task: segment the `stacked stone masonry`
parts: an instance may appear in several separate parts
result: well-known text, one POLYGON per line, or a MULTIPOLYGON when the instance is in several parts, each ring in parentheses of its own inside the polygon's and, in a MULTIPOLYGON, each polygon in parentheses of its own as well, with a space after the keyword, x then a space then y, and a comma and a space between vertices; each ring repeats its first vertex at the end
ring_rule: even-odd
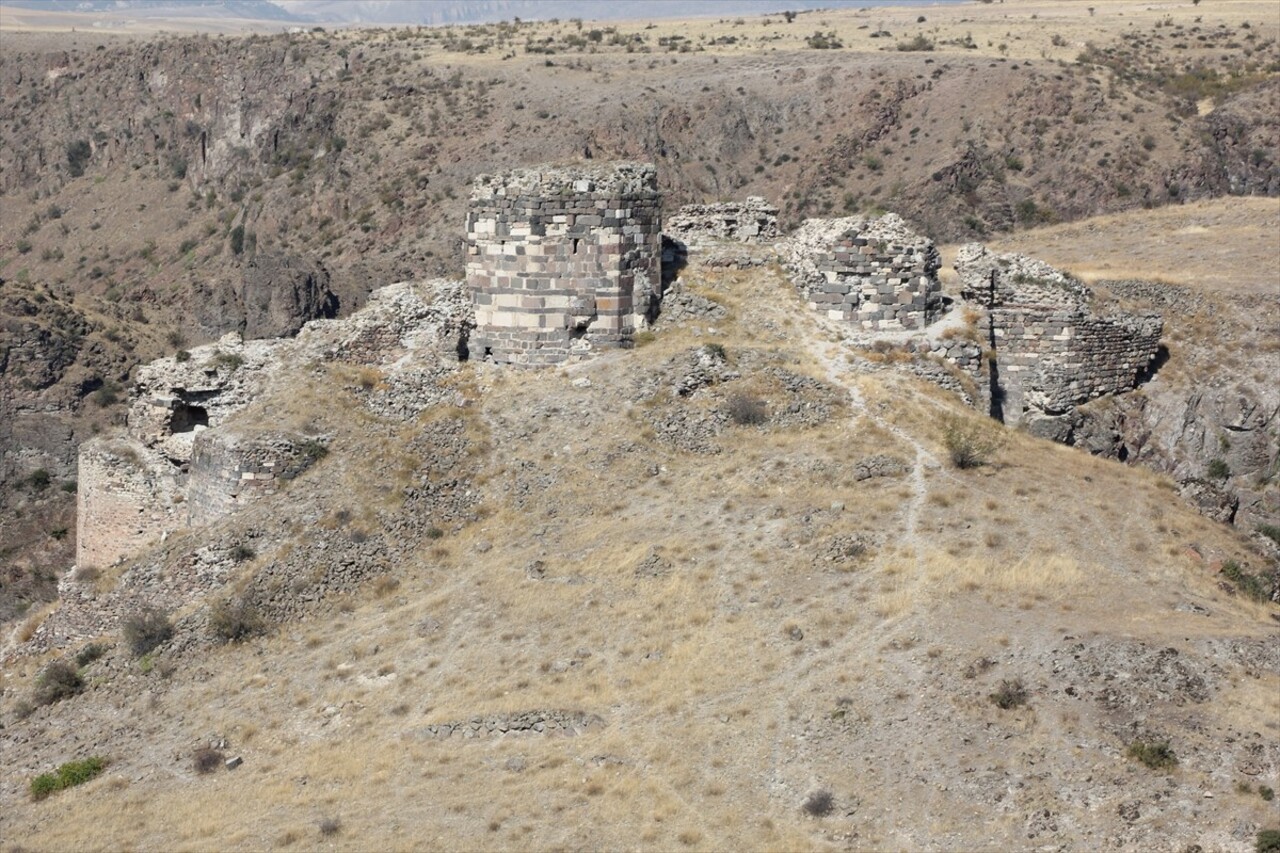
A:
POLYGON ((282 484, 300 474, 313 459, 315 443, 297 435, 274 432, 244 433, 226 428, 201 432, 194 443, 187 493, 188 523, 194 526, 209 523, 225 516, 247 502, 276 493, 282 484))
POLYGON ((664 229, 667 235, 688 244, 695 244, 706 238, 747 243, 772 242, 781 236, 778 226, 778 208, 768 203, 764 198, 752 196, 741 202, 689 205, 683 207, 667 220, 664 229))
POLYGON ((550 365, 603 348, 631 347, 635 330, 651 316, 660 295, 661 251, 660 197, 653 165, 619 162, 607 166, 528 169, 476 178, 468 211, 466 281, 475 302, 475 329, 469 348, 474 355, 517 365, 550 365))
POLYGON ((141 442, 125 437, 92 439, 82 444, 79 451, 77 501, 77 565, 83 567, 105 567, 141 551, 178 527, 183 519, 181 479, 166 460, 141 442))
POLYGON ((935 321, 944 309, 937 272, 942 262, 933 242, 909 230, 901 218, 891 214, 878 219, 849 218, 832 220, 808 220, 784 246, 782 253, 810 307, 832 319, 848 322, 863 330, 882 331, 922 329, 935 321))
POLYGON ((1156 314, 1096 313, 1091 306, 1091 291, 1081 282, 1037 260, 1018 255, 996 255, 975 243, 960 248, 955 265, 961 280, 963 297, 988 309, 983 327, 990 340, 996 364, 996 392, 1005 421, 1019 424, 1028 413, 1056 416, 1099 396, 1126 392, 1135 388, 1159 352, 1163 321, 1156 314))

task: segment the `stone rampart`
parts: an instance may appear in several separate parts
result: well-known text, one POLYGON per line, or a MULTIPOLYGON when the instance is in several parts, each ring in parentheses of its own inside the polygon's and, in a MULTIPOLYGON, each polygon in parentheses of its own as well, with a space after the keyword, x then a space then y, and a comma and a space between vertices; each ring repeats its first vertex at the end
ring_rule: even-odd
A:
POLYGON ((297 435, 275 432, 247 433, 242 430, 225 428, 204 431, 197 436, 193 447, 187 496, 188 522, 193 526, 210 523, 227 515, 246 503, 276 493, 281 485, 301 473, 315 458, 316 442, 297 435))
POLYGON ((1159 351, 1162 321, 1155 313, 1138 315, 1117 311, 1098 313, 1091 306, 1092 292, 1082 282, 1040 261, 1020 255, 992 253, 977 243, 961 247, 956 262, 964 298, 988 310, 980 325, 994 359, 990 367, 991 395, 997 412, 1007 423, 1021 423, 1029 414, 1057 416, 1101 395, 1122 393, 1135 388, 1159 351))
POLYGON ((933 241, 912 232, 901 218, 890 213, 878 219, 849 218, 830 220, 809 220, 782 245, 782 255, 809 307, 833 319, 849 322, 864 330, 881 331, 922 329, 937 319, 943 309, 941 287, 936 274, 942 262, 933 241))
POLYGON ((779 210, 761 197, 752 196, 741 202, 686 205, 667 219, 664 228, 666 234, 687 244, 693 244, 705 239, 727 240, 748 243, 772 242, 781 236, 777 222, 779 210))
POLYGON ((617 163, 604 166, 526 169, 475 179, 468 212, 466 281, 475 302, 475 331, 469 347, 477 357, 492 357, 495 361, 526 365, 550 365, 593 352, 597 348, 630 347, 635 329, 649 317, 660 294, 661 254, 660 200, 654 166, 647 164, 617 163))
POLYGON ((76 564, 81 567, 102 568, 137 553, 183 525, 185 518, 182 510, 183 486, 179 472, 158 453, 137 440, 120 437, 91 439, 80 446, 78 471, 76 564))

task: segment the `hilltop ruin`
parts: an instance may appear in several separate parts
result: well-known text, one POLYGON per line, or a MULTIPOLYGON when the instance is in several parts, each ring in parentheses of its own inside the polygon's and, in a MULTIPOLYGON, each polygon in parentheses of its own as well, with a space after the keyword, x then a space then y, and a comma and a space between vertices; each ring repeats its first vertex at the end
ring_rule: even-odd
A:
POLYGON ((602 166, 522 169, 475 179, 468 212, 466 280, 476 307, 476 331, 468 348, 497 362, 533 366, 556 364, 593 350, 631 347, 635 330, 655 311, 661 284, 661 216, 656 171, 652 164, 615 163, 602 166))

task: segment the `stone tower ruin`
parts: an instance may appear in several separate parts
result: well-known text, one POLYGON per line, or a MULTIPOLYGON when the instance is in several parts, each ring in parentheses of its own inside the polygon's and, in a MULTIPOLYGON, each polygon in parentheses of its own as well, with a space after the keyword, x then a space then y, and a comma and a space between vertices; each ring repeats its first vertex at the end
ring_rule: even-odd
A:
POLYGON ((498 362, 534 366, 551 365, 604 348, 629 348, 635 331, 652 313, 660 294, 661 254, 660 199, 654 165, 622 162, 598 166, 542 167, 476 178, 468 207, 466 281, 475 303, 475 328, 468 345, 473 357, 490 357, 498 362))

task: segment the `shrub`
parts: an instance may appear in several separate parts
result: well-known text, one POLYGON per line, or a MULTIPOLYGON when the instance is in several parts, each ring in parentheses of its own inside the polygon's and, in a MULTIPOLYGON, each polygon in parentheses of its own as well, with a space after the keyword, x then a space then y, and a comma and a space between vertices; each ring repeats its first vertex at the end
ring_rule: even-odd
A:
POLYGON ((1149 743, 1141 741, 1135 741, 1128 748, 1127 755, 1152 769, 1171 769, 1177 766, 1178 761, 1170 745, 1166 742, 1149 743))
POLYGON ((42 774, 31 781, 30 789, 33 799, 41 800, 55 792, 82 784, 89 781, 102 773, 107 763, 103 757, 94 756, 83 760, 67 762, 62 765, 53 773, 42 774))
POLYGON ((724 345, 717 343, 710 343, 703 346, 702 349, 706 354, 715 359, 724 360, 726 357, 726 351, 724 345))
POLYGON ((210 747, 203 747, 196 750, 193 754, 193 768, 196 773, 203 775, 213 772, 224 763, 224 756, 222 752, 210 747))
POLYGON ((1275 795, 1274 789, 1269 786, 1264 785, 1259 787, 1258 792, 1260 797, 1265 801, 1269 802, 1273 800, 1275 795))
POLYGON ((323 819, 319 825, 319 830, 322 835, 327 836, 336 835, 341 829, 341 822, 340 818, 334 817, 323 819))
POLYGON ((995 453, 1003 446, 1004 437, 996 431, 993 425, 985 422, 973 421, 966 422, 955 418, 949 418, 944 424, 943 443, 954 466, 960 469, 970 469, 980 467, 988 462, 995 453))
POLYGON ((329 452, 328 447, 320 441, 313 439, 307 439, 298 446, 299 454, 309 463, 314 463, 326 457, 329 452))
POLYGON ((239 642, 263 631, 266 626, 256 607, 250 602, 242 598, 237 600, 227 600, 217 603, 211 608, 209 620, 210 628, 214 637, 225 642, 239 642))
POLYGON ((69 172, 72 177, 79 177, 84 174, 85 166, 93 153, 88 140, 76 140, 68 144, 66 151, 69 172))
POLYGON ((1256 527, 1257 531, 1280 546, 1280 525, 1261 524, 1256 527))
POLYGON ((233 253, 238 256, 243 252, 245 233, 243 225, 236 225, 230 233, 230 246, 233 253))
POLYGON ((78 667, 85 667, 104 656, 108 649, 106 645, 99 643, 91 643, 78 650, 75 660, 78 667))
POLYGON ((833 30, 825 34, 820 31, 816 31, 813 35, 807 38, 806 42, 809 47, 815 49, 838 49, 843 47, 843 43, 836 35, 833 30))
POLYGON ((216 368, 220 369, 225 368, 231 371, 236 370, 244 364, 244 359, 241 355, 234 353, 227 353, 217 352, 213 357, 211 362, 216 368))
POLYGON ((1000 709, 1009 710, 1027 703, 1027 691, 1021 679, 1003 680, 998 690, 989 697, 1000 709))
POLYGON ((173 634, 173 627, 167 615, 154 608, 147 608, 124 621, 123 628, 123 637, 131 652, 136 658, 147 654, 171 638, 173 634))
POLYGON ((1245 570, 1240 563, 1234 560, 1227 560, 1223 565, 1221 573, 1229 580, 1236 585, 1240 592, 1247 597, 1256 601, 1267 601, 1270 597, 1270 591, 1267 583, 1264 579, 1245 570))
POLYGON ((802 804, 802 809, 811 816, 822 817, 831 813, 834 808, 834 798, 831 792, 824 789, 819 789, 809 794, 802 804))
POLYGON ((757 425, 765 423, 768 419, 767 407, 762 400, 745 394, 735 394, 728 399, 726 405, 727 412, 731 420, 737 425, 757 425))
POLYGON ((51 473, 46 469, 42 468, 34 471, 23 481, 26 486, 32 490, 40 491, 48 487, 52 480, 51 473))
POLYGON ((1231 475, 1231 471, 1227 462, 1220 458, 1215 458, 1209 462, 1206 470, 1208 478, 1214 480, 1227 480, 1231 475))
POLYGON ((84 683, 74 666, 64 661, 53 661, 38 676, 33 697, 36 705, 48 705, 76 695, 83 690, 84 683))
POLYGON ((1255 845, 1256 853, 1280 853, 1280 829, 1265 829, 1258 832, 1255 845))
POLYGON ((238 563, 253 559, 256 555, 255 551, 252 547, 242 544, 237 544, 230 550, 229 555, 232 560, 238 563))
POLYGON ((903 52, 924 51, 933 51, 935 46, 933 42, 927 38, 922 34, 917 34, 914 38, 909 41, 899 42, 896 49, 903 52))

